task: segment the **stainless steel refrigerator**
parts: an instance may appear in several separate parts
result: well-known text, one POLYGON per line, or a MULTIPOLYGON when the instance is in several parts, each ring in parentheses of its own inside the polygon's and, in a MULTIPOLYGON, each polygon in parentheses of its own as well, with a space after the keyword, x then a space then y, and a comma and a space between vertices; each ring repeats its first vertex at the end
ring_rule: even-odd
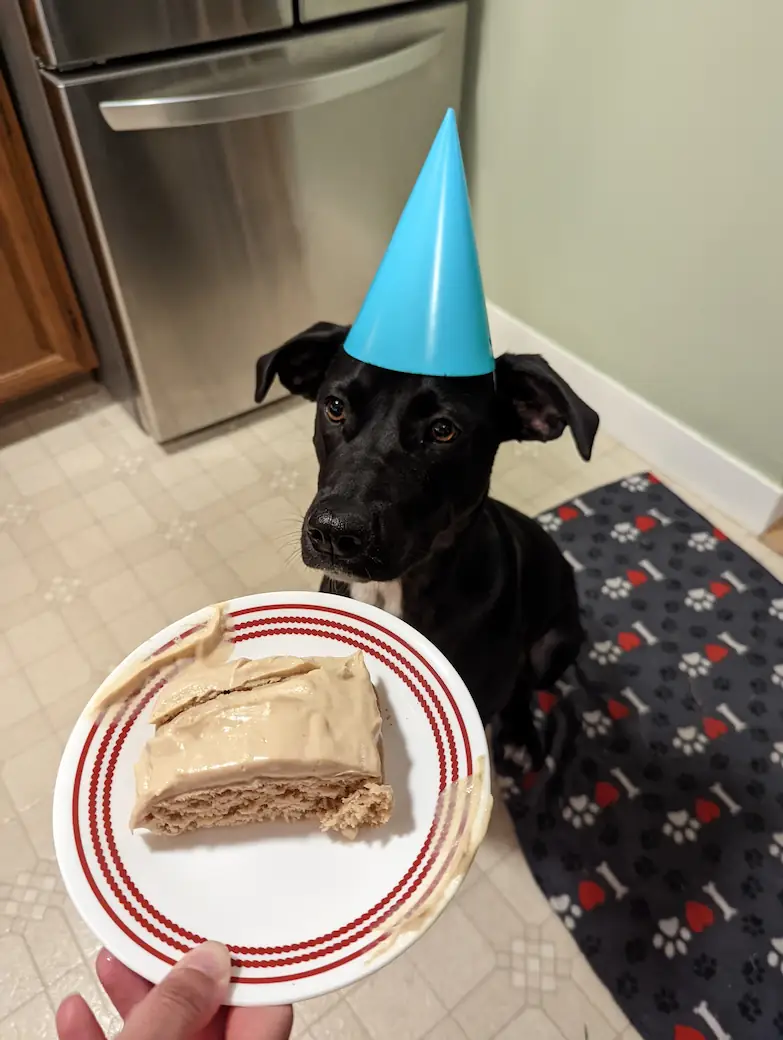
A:
MULTIPOLYGON (((62 161, 83 228, 82 256, 94 266, 80 278, 78 248, 71 247, 72 266, 89 316, 107 305, 113 335, 95 334, 109 386, 115 373, 125 375, 142 425, 161 442, 252 409, 254 360, 315 320, 353 320, 447 106, 459 107, 467 2, 390 4, 390 0, 142 0, 120 5, 84 0, 39 0, 28 3, 28 33, 61 158, 46 158, 56 150, 32 133, 39 166, 62 161)), ((74 218, 62 199, 53 206, 65 225, 74 218)))

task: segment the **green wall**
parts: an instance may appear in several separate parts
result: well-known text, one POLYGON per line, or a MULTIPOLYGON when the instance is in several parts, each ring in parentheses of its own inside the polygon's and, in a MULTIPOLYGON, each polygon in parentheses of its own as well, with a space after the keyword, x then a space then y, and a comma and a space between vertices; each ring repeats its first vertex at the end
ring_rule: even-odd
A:
POLYGON ((466 157, 486 290, 489 299, 775 480, 783 478, 783 0, 474 0, 463 122, 466 157))

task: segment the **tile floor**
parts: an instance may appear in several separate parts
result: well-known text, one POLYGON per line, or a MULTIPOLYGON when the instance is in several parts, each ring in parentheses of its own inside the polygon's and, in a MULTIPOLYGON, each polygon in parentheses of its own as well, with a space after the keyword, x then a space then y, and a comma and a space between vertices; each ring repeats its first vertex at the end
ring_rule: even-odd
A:
MULTIPOLYGON (((109 1031, 120 1026, 90 970, 97 943, 69 905, 55 866, 50 827, 50 799, 59 756, 74 719, 100 680, 135 645, 167 623, 206 603, 253 591, 315 587, 317 580, 297 559, 297 526, 314 486, 315 462, 310 443, 311 406, 286 402, 167 450, 152 443, 104 393, 90 383, 0 421, 0 1039, 47 1040, 54 1037, 53 1007, 69 992, 81 990, 109 1031)), ((350 991, 310 1002, 297 1009, 296 1040, 630 1040, 638 1038, 536 888, 500 806, 460 895, 438 923, 405 957, 350 991)), ((566 439, 551 445, 503 446, 495 471, 494 494, 532 513, 643 467, 642 461, 606 437, 600 437, 593 463, 583 465, 566 439)), ((722 516, 706 510, 727 532, 783 577, 783 562, 722 516)), ((677 489, 698 508, 705 508, 683 489, 677 489)))

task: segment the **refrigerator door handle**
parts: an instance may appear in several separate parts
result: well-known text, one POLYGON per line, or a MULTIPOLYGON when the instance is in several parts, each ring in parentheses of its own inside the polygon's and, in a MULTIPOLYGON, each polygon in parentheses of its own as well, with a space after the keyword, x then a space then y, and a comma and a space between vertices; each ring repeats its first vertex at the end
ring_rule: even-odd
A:
POLYGON ((444 33, 440 31, 370 60, 358 62, 323 74, 281 83, 213 93, 173 95, 101 102, 99 107, 104 120, 113 130, 122 132, 202 125, 275 114, 313 106, 377 86, 409 73, 430 61, 440 52, 444 33))

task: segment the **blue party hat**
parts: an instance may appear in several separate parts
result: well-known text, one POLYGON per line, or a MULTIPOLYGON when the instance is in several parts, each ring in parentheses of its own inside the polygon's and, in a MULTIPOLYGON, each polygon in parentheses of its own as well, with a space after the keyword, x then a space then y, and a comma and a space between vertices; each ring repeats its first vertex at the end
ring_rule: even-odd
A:
POLYGON ((359 314, 345 342, 344 350, 355 359, 393 371, 432 376, 475 376, 494 372, 488 322, 455 115, 449 108, 403 212, 359 314))

